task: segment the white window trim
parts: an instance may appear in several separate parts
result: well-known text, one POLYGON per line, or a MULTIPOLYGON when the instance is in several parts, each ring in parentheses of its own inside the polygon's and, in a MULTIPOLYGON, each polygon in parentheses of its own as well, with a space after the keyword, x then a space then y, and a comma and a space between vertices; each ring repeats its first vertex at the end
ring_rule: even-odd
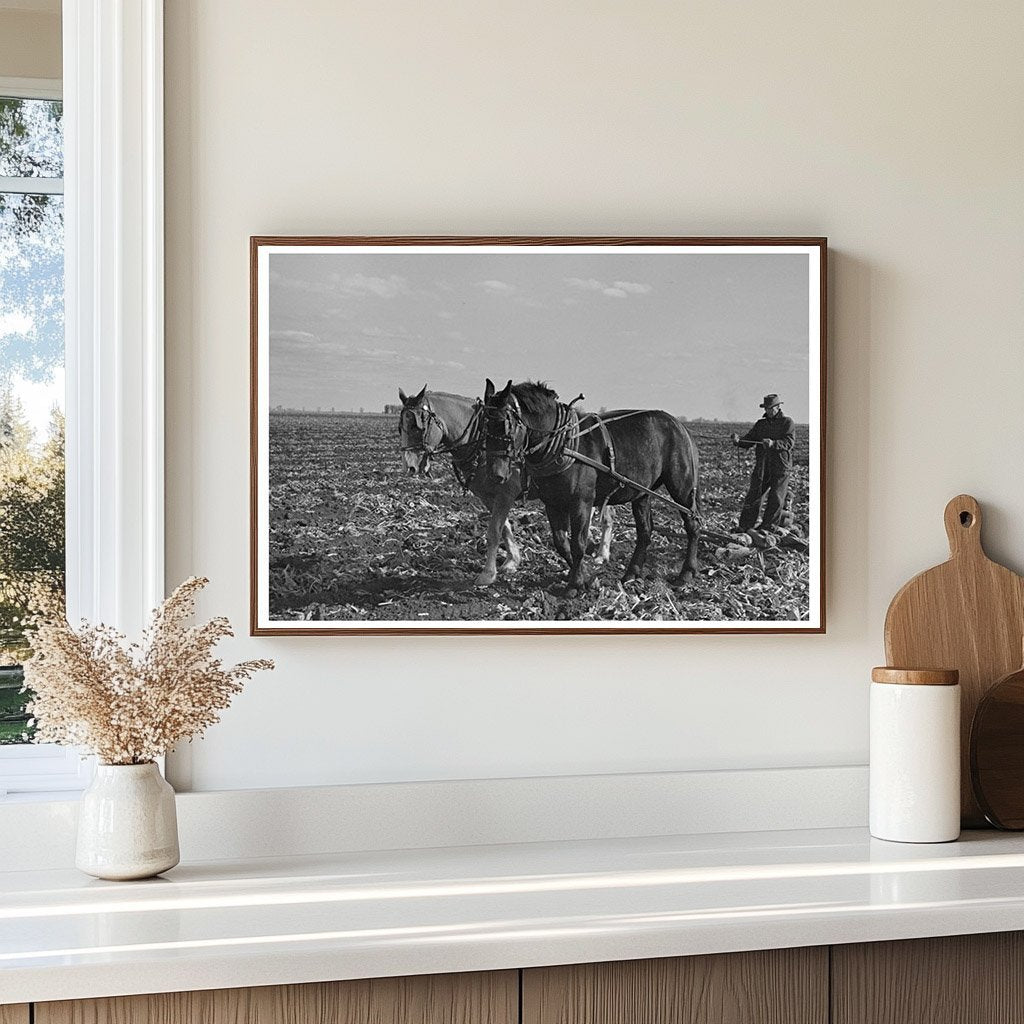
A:
POLYGON ((61 100, 63 96, 63 88, 61 79, 17 77, 10 77, 0 76, 0 96, 33 99, 61 100))
MULTIPOLYGON (((67 601, 69 618, 106 622, 133 636, 139 634, 150 610, 164 597, 163 201, 163 0, 63 0, 63 84, 65 140, 65 271, 67 514, 67 601)), ((63 792, 86 785, 92 769, 73 752, 43 746, 26 755, 24 747, 11 747, 0 761, 0 792, 63 792)), ((26 89, 33 80, 0 80, 26 89)))

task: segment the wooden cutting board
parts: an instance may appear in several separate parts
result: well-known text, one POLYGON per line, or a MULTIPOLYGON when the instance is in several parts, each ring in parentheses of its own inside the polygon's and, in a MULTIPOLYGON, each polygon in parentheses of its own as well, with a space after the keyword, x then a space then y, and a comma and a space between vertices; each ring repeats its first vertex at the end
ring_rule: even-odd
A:
POLYGON ((972 792, 970 766, 970 732, 975 710, 990 686, 1020 666, 1021 639, 1024 634, 1024 578, 987 558, 982 545, 982 513, 977 501, 969 495, 958 495, 947 504, 944 515, 951 559, 912 578, 892 599, 885 619, 885 647, 888 666, 900 668, 958 668, 962 693, 961 730, 961 812, 963 827, 983 827, 986 822, 972 792))

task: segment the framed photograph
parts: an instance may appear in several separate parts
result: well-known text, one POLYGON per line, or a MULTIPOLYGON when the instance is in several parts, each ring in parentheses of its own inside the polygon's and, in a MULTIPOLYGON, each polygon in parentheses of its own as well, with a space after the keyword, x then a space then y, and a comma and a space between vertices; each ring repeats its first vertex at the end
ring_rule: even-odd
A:
POLYGON ((253 635, 475 633, 817 633, 825 632, 825 548, 826 240, 822 238, 434 237, 252 237, 251 248, 251 628, 253 635))

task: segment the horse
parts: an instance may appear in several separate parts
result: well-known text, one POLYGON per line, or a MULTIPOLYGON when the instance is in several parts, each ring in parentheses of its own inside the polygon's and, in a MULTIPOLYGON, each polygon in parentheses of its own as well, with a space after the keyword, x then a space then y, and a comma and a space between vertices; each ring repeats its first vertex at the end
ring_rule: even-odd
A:
MULTIPOLYGON (((490 474, 481 458, 483 439, 482 404, 464 396, 438 391, 428 391, 425 384, 419 393, 409 398, 400 387, 398 392, 402 407, 399 419, 399 435, 404 460, 409 476, 430 476, 432 459, 438 454, 451 454, 453 474, 460 485, 472 491, 489 511, 485 566, 475 580, 476 586, 487 586, 495 582, 498 574, 497 556, 500 544, 503 539, 509 556, 500 568, 503 573, 516 573, 522 558, 521 548, 515 539, 508 518, 509 512, 524 490, 525 482, 521 471, 514 466, 500 481, 490 474)), ((603 519, 599 558, 606 561, 610 555, 611 517, 609 513, 603 519)))
POLYGON ((693 439, 677 419, 663 410, 627 409, 598 414, 577 412, 544 383, 509 381, 500 393, 488 378, 484 398, 486 461, 490 474, 501 481, 525 468, 532 478, 547 511, 555 550, 569 564, 568 591, 577 594, 587 583, 583 564, 590 520, 595 506, 603 511, 607 505, 631 504, 636 526, 636 545, 622 580, 640 579, 653 530, 650 495, 628 483, 634 483, 653 491, 663 486, 673 501, 684 508, 682 516, 688 543, 682 568, 672 582, 689 583, 698 573, 699 513, 699 456, 693 439), (606 473, 571 457, 573 452, 612 471, 606 473))

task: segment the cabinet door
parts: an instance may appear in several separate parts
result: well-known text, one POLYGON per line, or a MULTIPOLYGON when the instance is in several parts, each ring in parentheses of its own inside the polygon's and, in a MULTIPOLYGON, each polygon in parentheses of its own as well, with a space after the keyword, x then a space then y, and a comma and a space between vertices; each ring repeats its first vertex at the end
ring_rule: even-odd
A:
POLYGON ((1024 1020, 1024 933, 995 933, 988 934, 834 946, 832 950, 832 995, 834 1024, 970 1024, 1013 1024, 1024 1020))
POLYGON ((444 975, 137 996, 35 1004, 35 1024, 518 1024, 518 979, 516 971, 498 972, 444 975))
POLYGON ((523 972, 523 1024, 826 1024, 828 1017, 828 956, 826 947, 764 951, 533 969, 523 972))
POLYGON ((24 1004, 12 1005, 0 1006, 0 1024, 29 1024, 30 1018, 28 1005, 24 1004))

